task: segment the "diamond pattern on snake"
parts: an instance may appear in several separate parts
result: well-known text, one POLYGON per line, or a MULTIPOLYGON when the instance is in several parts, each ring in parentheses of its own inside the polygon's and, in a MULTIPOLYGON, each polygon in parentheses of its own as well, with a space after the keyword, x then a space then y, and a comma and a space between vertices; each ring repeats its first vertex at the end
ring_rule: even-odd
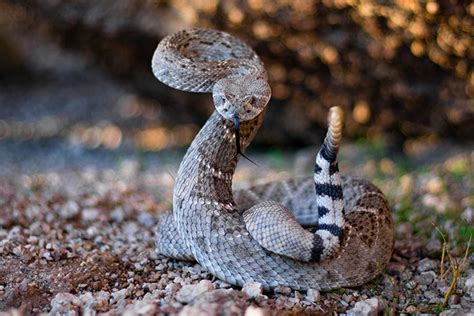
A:
POLYGON ((342 135, 343 117, 342 109, 335 107, 329 110, 327 134, 316 157, 314 174, 305 178, 270 183, 236 192, 232 192, 232 179, 237 164, 262 123, 271 92, 263 62, 249 46, 237 38, 224 32, 208 29, 188 29, 169 35, 159 43, 152 60, 153 73, 162 83, 179 90, 212 94, 215 110, 193 141, 184 157, 177 174, 173 197, 173 211, 162 216, 156 231, 156 243, 157 253, 176 259, 196 261, 217 277, 231 284, 240 286, 249 281, 260 282, 267 291, 282 285, 298 290, 316 289, 325 290, 362 285, 383 272, 391 257, 394 243, 394 227, 389 207, 383 193, 367 180, 339 176, 337 156, 342 135))

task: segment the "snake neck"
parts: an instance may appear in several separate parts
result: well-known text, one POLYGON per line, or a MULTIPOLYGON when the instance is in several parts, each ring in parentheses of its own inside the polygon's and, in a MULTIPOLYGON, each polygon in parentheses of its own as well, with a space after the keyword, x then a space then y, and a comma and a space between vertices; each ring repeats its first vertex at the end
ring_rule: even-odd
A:
MULTIPOLYGON (((192 199, 207 204, 211 204, 222 203, 228 205, 233 205, 232 186, 232 179, 238 161, 240 157, 237 153, 235 141, 235 133, 233 123, 225 119, 215 111, 194 139, 183 159, 179 168, 174 189, 174 212, 186 212, 190 210, 189 207, 181 207, 184 201, 192 199)), ((252 120, 239 123, 241 148, 243 152, 253 139, 263 120, 265 110, 252 120)))

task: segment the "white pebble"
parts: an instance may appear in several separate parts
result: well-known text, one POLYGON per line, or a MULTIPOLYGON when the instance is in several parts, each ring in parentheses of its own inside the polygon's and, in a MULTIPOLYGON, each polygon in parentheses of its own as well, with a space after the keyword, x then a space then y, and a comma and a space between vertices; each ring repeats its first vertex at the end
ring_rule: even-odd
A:
POLYGON ((242 293, 243 291, 247 296, 251 298, 255 298, 262 294, 263 292, 263 288, 262 284, 258 282, 251 281, 246 283, 245 283, 242 289, 242 293))
POLYGON ((177 300, 183 303, 188 303, 192 301, 197 297, 207 292, 213 291, 214 287, 214 286, 211 281, 207 280, 203 280, 196 284, 184 285, 179 291, 176 296, 177 300))
POLYGON ((309 288, 311 289, 308 289, 305 297, 307 301, 308 301, 312 303, 317 303, 320 299, 320 293, 318 290, 309 288))
POLYGON ((379 312, 383 310, 384 306, 383 302, 379 299, 375 297, 363 301, 357 302, 354 307, 353 309, 347 311, 347 315, 350 316, 360 316, 364 315, 369 316, 374 316, 378 315, 379 312))

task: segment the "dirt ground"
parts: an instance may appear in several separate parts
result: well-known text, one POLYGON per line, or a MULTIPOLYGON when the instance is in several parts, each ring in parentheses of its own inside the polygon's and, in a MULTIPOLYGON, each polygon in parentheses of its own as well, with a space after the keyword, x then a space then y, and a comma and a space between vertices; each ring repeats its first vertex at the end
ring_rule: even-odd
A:
MULTIPOLYGON (((381 144, 370 142, 343 144, 341 164, 341 173, 367 177, 373 180, 387 195, 392 207, 397 231, 395 250, 386 272, 362 287, 322 293, 316 291, 300 292, 278 287, 273 293, 262 293, 258 284, 249 284, 243 289, 233 287, 215 278, 195 263, 176 261, 158 257, 154 252, 154 230, 158 215, 171 207, 172 189, 177 168, 183 152, 168 151, 156 154, 98 150, 86 153, 53 146, 33 151, 11 143, 0 143, 0 310, 6 315, 51 313, 56 314, 117 314, 243 315, 352 313, 353 315, 382 312, 391 315, 402 313, 427 313, 447 315, 474 312, 474 276, 472 247, 466 252, 474 221, 473 180, 474 151, 472 146, 435 145, 417 144, 414 157, 389 155, 381 144), (447 242, 444 255, 442 233, 447 242)), ((249 152, 257 167, 242 161, 235 176, 235 188, 298 175, 310 174, 314 147, 297 152, 272 151, 264 153, 249 152)))

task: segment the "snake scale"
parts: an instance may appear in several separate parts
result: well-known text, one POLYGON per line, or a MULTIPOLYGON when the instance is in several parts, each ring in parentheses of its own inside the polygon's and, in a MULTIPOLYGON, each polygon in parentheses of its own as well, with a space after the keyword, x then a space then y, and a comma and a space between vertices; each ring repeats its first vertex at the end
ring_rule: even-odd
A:
POLYGON ((239 158, 254 137, 262 122, 271 93, 263 63, 250 47, 237 38, 224 32, 207 29, 189 29, 166 36, 159 44, 152 59, 152 71, 160 81, 173 88, 193 92, 212 93, 215 110, 193 141, 184 157, 177 174, 173 197, 173 212, 162 216, 156 232, 157 253, 180 260, 195 260, 217 277, 231 284, 240 286, 250 281, 260 282, 267 291, 279 286, 286 286, 297 290, 318 289, 322 290, 358 286, 372 279, 383 271, 391 258, 394 241, 393 220, 385 197, 379 189, 366 180, 339 176, 337 154, 341 138, 343 114, 339 107, 331 108, 328 120, 329 125, 326 137, 316 157, 314 175, 310 177, 271 183, 236 192, 232 192, 232 179, 239 158))

